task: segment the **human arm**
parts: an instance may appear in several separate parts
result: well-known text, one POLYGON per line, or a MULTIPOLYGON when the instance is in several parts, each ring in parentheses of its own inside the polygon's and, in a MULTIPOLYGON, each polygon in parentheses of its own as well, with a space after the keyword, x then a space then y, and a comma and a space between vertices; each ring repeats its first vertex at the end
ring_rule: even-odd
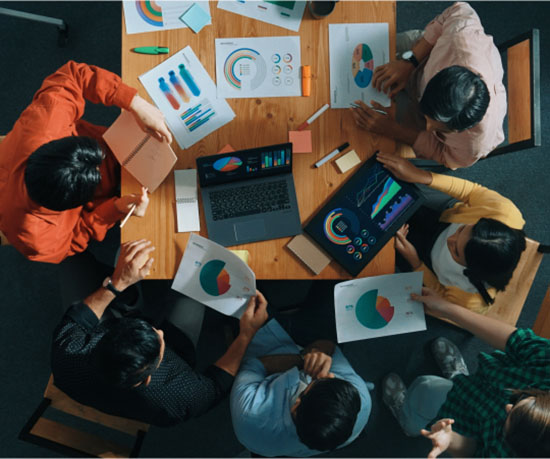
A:
POLYGON ((436 458, 442 453, 446 451, 454 457, 473 457, 477 447, 477 441, 473 438, 464 436, 452 430, 453 419, 444 418, 438 421, 431 426, 431 431, 424 429, 421 430, 421 434, 432 441, 432 449, 427 457, 430 458, 436 458))
POLYGON ((516 331, 516 327, 510 325, 493 318, 481 315, 444 299, 434 291, 428 288, 423 288, 421 296, 414 294, 411 295, 412 299, 422 302, 428 314, 448 319, 470 332, 496 349, 504 350, 511 335, 516 331))

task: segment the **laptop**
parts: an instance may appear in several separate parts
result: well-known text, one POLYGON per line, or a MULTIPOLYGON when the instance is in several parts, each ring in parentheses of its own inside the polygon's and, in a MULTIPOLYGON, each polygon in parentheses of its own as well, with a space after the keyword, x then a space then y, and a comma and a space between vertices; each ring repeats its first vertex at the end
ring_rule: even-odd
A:
POLYGON ((209 239, 224 246, 228 246, 295 235, 301 233, 301 225, 292 172, 292 143, 287 143, 203 157, 199 157, 196 161, 202 199, 209 239))

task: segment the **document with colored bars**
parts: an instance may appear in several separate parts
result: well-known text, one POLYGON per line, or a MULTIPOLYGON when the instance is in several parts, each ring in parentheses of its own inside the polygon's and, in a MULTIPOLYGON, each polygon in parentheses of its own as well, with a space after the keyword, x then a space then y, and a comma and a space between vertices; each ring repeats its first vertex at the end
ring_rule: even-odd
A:
POLYGON ((179 146, 183 149, 188 148, 211 133, 229 122, 234 118, 235 114, 224 98, 217 98, 216 91, 216 86, 189 45, 188 46, 165 61, 139 77, 141 82, 157 106, 162 112, 179 146))

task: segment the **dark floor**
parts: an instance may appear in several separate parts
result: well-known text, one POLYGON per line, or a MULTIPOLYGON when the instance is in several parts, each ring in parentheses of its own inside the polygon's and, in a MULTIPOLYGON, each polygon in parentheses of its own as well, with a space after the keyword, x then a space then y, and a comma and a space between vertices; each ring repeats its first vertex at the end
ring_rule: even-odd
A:
MULTIPOLYGON (((0 456, 57 456, 47 450, 19 441, 17 434, 39 402, 49 375, 49 349, 51 333, 61 314, 58 266, 27 262, 12 247, 1 247, 0 252, 0 304, 3 317, 0 326, 1 365, 0 370, 0 456)), ((28 103, 44 77, 70 59, 94 64, 120 73, 120 2, 0 2, 0 6, 65 18, 70 25, 70 38, 67 48, 57 48, 57 33, 54 27, 0 16, 0 60, 2 67, 0 74, 1 99, 0 133, 6 133, 28 103)), ((360 375, 379 386, 382 377, 391 370, 398 370, 408 384, 417 374, 437 372, 427 350, 427 344, 433 337, 443 334, 458 343, 471 368, 475 368, 477 352, 488 348, 466 332, 428 318, 428 331, 347 344, 344 351, 360 375)), ((522 211, 527 221, 526 232, 531 238, 550 243, 547 172, 550 168, 550 152, 547 146, 481 162, 469 169, 460 171, 456 175, 477 181, 510 197, 522 211)), ((182 456, 200 457, 237 456, 244 450, 232 433, 227 400, 202 417, 170 429, 150 428, 141 456, 169 457, 182 456)), ((550 103, 550 66, 546 50, 550 48, 550 2, 476 2, 472 5, 478 12, 486 29, 498 43, 534 27, 541 29, 541 93, 543 144, 550 124, 548 107, 550 103)), ((346 448, 330 455, 337 457, 408 457, 425 456, 429 449, 427 440, 404 437, 382 402, 378 386, 373 394, 373 410, 369 424, 358 440, 346 448)), ((451 3, 447 2, 397 2, 397 30, 420 28, 451 3)), ((548 257, 543 262, 519 321, 520 326, 532 326, 549 281, 550 261, 548 257)), ((116 117, 117 110, 91 106, 86 118, 106 125, 116 117)), ((311 284, 296 282, 285 285, 284 291, 293 297, 301 296, 311 284)), ((282 287, 274 282, 263 287, 275 302, 287 302, 289 298, 276 298, 282 287)), ((208 333, 200 339, 203 348, 211 337, 208 333)), ((313 284, 315 289, 326 288, 324 284, 313 284)), ((210 313, 207 325, 215 319, 210 313)))

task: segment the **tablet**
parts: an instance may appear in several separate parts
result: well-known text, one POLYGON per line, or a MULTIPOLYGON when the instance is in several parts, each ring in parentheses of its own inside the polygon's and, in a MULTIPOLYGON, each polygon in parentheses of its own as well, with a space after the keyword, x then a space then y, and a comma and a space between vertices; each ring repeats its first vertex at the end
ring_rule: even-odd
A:
POLYGON ((424 202, 423 196, 415 185, 398 180, 377 161, 374 155, 347 181, 310 221, 304 229, 319 245, 352 275, 356 276, 372 259, 398 230, 424 202))

